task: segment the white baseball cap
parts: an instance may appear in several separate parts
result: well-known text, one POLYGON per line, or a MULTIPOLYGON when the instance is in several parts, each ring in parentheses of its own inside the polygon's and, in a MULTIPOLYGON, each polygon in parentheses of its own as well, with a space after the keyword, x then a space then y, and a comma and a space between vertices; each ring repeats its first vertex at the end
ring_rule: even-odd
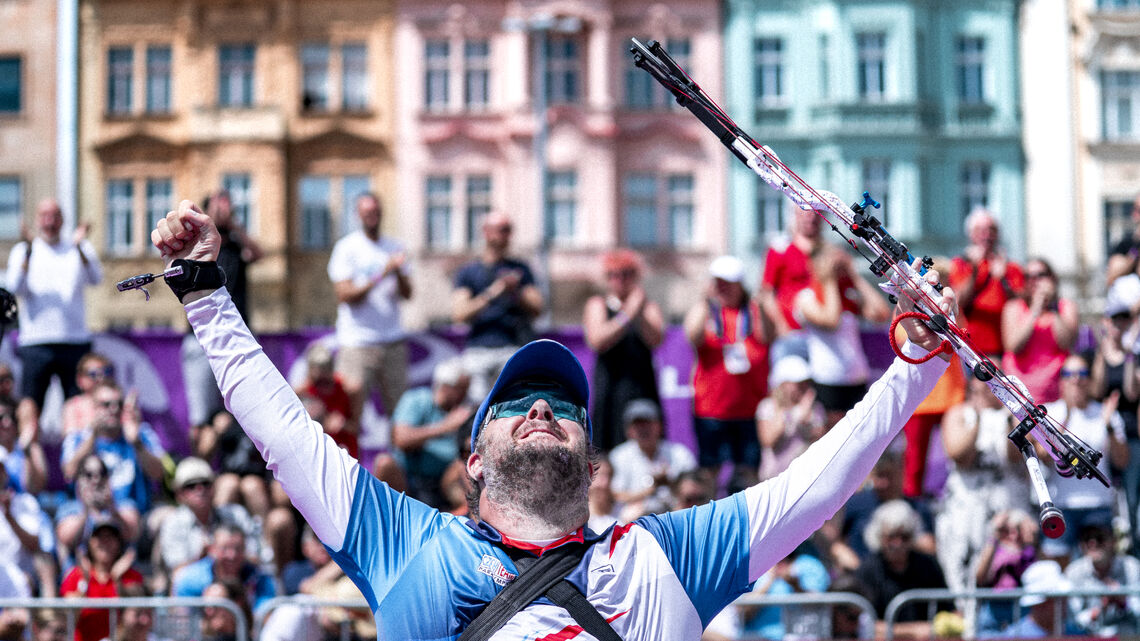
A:
POLYGON ((713 260, 710 266, 709 271, 710 275, 714 278, 734 283, 741 283, 744 277, 744 267, 743 263, 739 258, 729 255, 722 255, 713 260))

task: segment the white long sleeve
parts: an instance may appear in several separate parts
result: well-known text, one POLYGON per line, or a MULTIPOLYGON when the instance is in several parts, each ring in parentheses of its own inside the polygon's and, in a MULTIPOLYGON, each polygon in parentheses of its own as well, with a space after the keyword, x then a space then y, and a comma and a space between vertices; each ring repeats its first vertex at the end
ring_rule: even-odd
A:
MULTIPOLYGON (((910 365, 897 358, 880 379, 871 385, 865 397, 825 435, 794 460, 786 471, 774 478, 745 490, 750 522, 749 580, 757 579, 838 511, 863 482, 873 466, 921 402, 934 387, 947 365, 941 358, 935 358, 921 365, 910 365)), ((916 358, 924 354, 922 349, 908 342, 903 349, 908 357, 916 358)))
POLYGON ((297 395, 264 353, 239 315, 227 291, 222 287, 206 297, 186 305, 188 319, 209 360, 227 408, 252 440, 293 503, 323 542, 335 551, 343 546, 358 475, 362 472, 358 462, 326 435, 320 425, 309 417, 297 395))

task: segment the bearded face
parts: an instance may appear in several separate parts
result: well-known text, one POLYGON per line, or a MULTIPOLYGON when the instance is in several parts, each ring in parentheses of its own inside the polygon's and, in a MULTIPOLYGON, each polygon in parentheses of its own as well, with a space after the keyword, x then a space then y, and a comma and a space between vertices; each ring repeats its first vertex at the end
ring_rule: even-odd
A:
POLYGON ((524 515, 534 515, 553 522, 572 522, 588 514, 588 493, 592 472, 589 447, 584 428, 578 422, 555 416, 546 403, 540 399, 525 415, 509 416, 492 420, 482 432, 476 448, 481 464, 481 480, 486 498, 502 508, 524 515))
POLYGON ((487 447, 484 469, 485 490, 489 498, 500 504, 515 505, 522 511, 534 514, 555 514, 563 507, 578 504, 587 499, 591 473, 589 455, 583 440, 574 445, 534 441, 509 444, 495 443, 487 447))

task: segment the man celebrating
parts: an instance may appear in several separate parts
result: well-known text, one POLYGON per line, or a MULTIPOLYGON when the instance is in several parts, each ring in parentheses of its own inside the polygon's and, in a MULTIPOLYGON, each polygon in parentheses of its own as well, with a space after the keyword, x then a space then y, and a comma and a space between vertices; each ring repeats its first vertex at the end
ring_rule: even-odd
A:
POLYGON ((374 387, 379 386, 385 414, 391 414, 406 385, 408 353, 397 303, 413 296, 402 244, 380 235, 381 211, 379 200, 374 194, 366 193, 357 197, 356 203, 361 229, 340 239, 333 248, 328 265, 328 275, 333 284, 338 303, 336 329, 338 350, 336 369, 342 375, 354 403, 353 415, 359 419, 364 402, 374 387))
MULTIPOLYGON (((617 634, 593 634, 594 638, 658 639, 665 629, 673 639, 698 639, 705 624, 839 508, 945 369, 945 361, 933 360, 915 367, 896 361, 851 412, 777 478, 700 507, 645 518, 598 534, 585 527, 589 514, 587 492, 594 465, 590 456, 591 426, 587 416, 588 386, 582 367, 568 349, 552 341, 531 342, 513 354, 475 414, 467 471, 473 483, 471 520, 444 514, 395 492, 366 472, 306 415, 301 404, 242 323, 216 273, 217 231, 193 205, 185 200, 152 231, 152 240, 167 260, 188 259, 186 275, 169 280, 208 356, 228 404, 298 508, 369 602, 382 639, 456 639, 467 629, 489 625, 481 613, 506 611, 482 638, 515 639, 577 634, 583 621, 600 619, 617 634), (537 584, 538 578, 519 569, 545 567, 543 558, 573 559, 573 571, 546 592, 549 599, 496 600, 497 595, 537 584), (574 613, 553 603, 581 604, 574 613)), ((911 322, 905 353, 917 357, 940 343, 936 336, 911 322)), ((953 296, 946 290, 947 311, 953 310, 953 296)))
POLYGON ((37 236, 26 237, 11 250, 8 263, 6 287, 17 295, 20 332, 18 354, 24 367, 21 379, 21 395, 32 398, 41 409, 52 377, 57 375, 67 398, 79 393, 75 380, 76 367, 81 357, 91 350, 91 340, 85 317, 84 290, 86 286, 100 284, 104 275, 93 245, 87 240, 88 224, 77 224, 72 240, 66 241, 61 238, 63 216, 58 202, 49 198, 39 204, 36 217, 37 236))

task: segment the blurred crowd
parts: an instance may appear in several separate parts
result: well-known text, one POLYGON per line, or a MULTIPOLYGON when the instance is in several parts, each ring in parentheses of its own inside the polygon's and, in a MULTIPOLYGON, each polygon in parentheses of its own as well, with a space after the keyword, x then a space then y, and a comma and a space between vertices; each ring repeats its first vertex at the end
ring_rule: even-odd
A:
MULTIPOLYGON (((1117 243, 1107 266, 1104 315, 1081 326, 1077 304, 1060 296, 1057 275, 1043 257, 1018 264, 1005 256, 995 215, 978 209, 965 220, 966 248, 935 266, 959 296, 961 323, 979 349, 1017 378, 1059 424, 1105 455, 1099 464, 1112 488, 1046 471, 1050 489, 1069 526, 1057 540, 1041 536, 1023 456, 1008 440, 1014 419, 988 389, 955 361, 848 504, 754 585, 755 594, 842 592, 862 595, 875 607, 877 621, 838 606, 826 620, 752 606, 729 609, 711 623, 705 638, 868 637, 881 633, 887 603, 906 589, 1140 587, 1140 429, 1140 323, 1140 197, 1132 213, 1136 231, 1117 243)), ((101 266, 82 224, 66 239, 59 204, 46 200, 9 258, 6 287, 19 298, 19 368, 0 363, 0 597, 222 596, 236 602, 250 621, 275 595, 357 598, 360 593, 292 507, 256 449, 223 405, 202 350, 190 333, 180 347, 192 452, 170 453, 141 414, 136 392, 119 386, 112 358, 92 351, 84 314, 84 289, 102 281, 101 266), (40 431, 40 412, 53 379, 65 392, 57 443, 40 431), (61 477, 67 489, 50 489, 50 479, 61 477)), ((865 349, 869 337, 885 342, 893 310, 845 249, 826 241, 817 215, 800 212, 768 250, 755 292, 743 261, 728 255, 710 261, 706 285, 682 321, 693 352, 693 442, 671 441, 653 358, 666 333, 665 315, 642 286, 647 267, 637 252, 620 248, 603 256, 597 293, 586 301, 581 316, 585 342, 595 354, 591 422, 600 457, 589 497, 592 530, 705 503, 781 474, 863 398, 874 371, 865 349)), ((413 498, 454 514, 466 514, 471 489, 466 471, 472 415, 509 355, 536 336, 533 323, 548 305, 527 261, 511 253, 512 221, 499 212, 483 218, 481 254, 456 272, 449 302, 453 321, 467 329, 461 355, 435 364, 429 386, 411 388, 400 303, 416 295, 411 263, 399 240, 382 235, 380 199, 364 193, 354 200, 361 227, 335 243, 327 269, 338 301, 334 348, 315 342, 304 355, 304 378, 295 389, 311 415, 348 454, 360 457, 361 415, 375 398, 391 424, 391 447, 370 459, 371 473, 413 498)), ((1059 600, 1028 596, 984 604, 975 624, 980 636, 1039 637, 1052 631, 1059 605, 1068 631, 1099 636, 1138 633, 1140 596, 1059 600)), ((260 631, 260 639, 375 638, 371 617, 354 610, 277 608, 260 631)), ((246 316, 246 270, 263 252, 235 219, 228 194, 219 190, 202 203, 225 238, 219 259, 238 309, 246 316)), ((0 639, 63 639, 65 620, 57 613, 10 609, 0 612, 0 639)), ((116 639, 154 639, 151 611, 128 608, 116 614, 116 639)), ((222 608, 205 608, 200 618, 201 639, 234 639, 238 620, 222 608)), ((932 632, 930 610, 915 604, 899 612, 895 636, 924 638, 932 632)), ((99 641, 112 633, 108 610, 81 610, 75 639, 99 641)), ((938 628, 951 635, 965 626, 959 602, 936 603, 938 628)))

